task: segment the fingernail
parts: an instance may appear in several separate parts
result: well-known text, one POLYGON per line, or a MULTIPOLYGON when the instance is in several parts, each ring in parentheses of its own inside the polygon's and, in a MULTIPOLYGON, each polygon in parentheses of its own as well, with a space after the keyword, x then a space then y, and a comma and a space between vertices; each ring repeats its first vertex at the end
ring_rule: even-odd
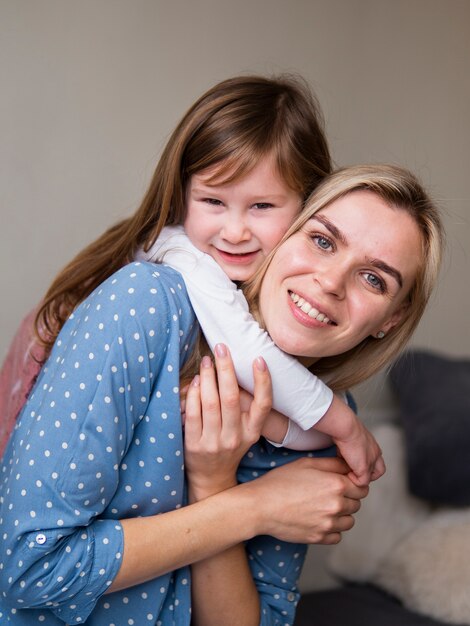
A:
POLYGON ((265 360, 264 361, 263 357, 257 357, 255 360, 255 364, 258 370, 261 371, 266 371, 267 367, 265 360))
POLYGON ((201 376, 197 375, 193 378, 191 385, 192 384, 193 387, 198 387, 200 384, 200 377, 201 376))
POLYGON ((212 366, 212 362, 210 357, 208 356, 204 356, 201 363, 203 368, 209 368, 212 366))
POLYGON ((218 357, 226 357, 227 355, 227 349, 225 345, 225 344, 220 343, 215 346, 215 351, 218 357))

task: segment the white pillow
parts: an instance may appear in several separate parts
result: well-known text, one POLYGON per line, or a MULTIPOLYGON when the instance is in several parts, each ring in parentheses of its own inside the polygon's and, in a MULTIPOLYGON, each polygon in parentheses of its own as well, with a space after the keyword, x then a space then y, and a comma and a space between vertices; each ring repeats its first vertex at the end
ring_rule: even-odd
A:
POLYGON ((397 597, 410 609, 437 619, 457 624, 470 624, 470 508, 463 510, 441 510, 433 514, 401 542, 381 563, 374 582, 397 597))

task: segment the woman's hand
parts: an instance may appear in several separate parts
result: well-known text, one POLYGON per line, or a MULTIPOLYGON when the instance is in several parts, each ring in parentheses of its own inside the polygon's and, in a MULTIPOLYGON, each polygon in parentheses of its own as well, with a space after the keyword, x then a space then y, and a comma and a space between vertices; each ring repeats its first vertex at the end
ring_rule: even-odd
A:
POLYGON ((218 344, 215 349, 215 369, 210 358, 206 356, 202 360, 199 374, 192 382, 187 390, 185 406, 185 463, 191 501, 202 499, 236 485, 236 472, 241 459, 251 446, 259 439, 264 422, 271 408, 272 393, 270 376, 263 358, 258 359, 253 363, 254 386, 254 396, 248 407, 241 407, 240 392, 232 361, 228 349, 222 344, 218 344))
POLYGON ((241 487, 250 490, 256 490, 253 499, 260 509, 259 524, 254 534, 268 534, 289 542, 332 544, 340 542, 342 532, 349 530, 354 524, 353 515, 360 509, 360 500, 368 494, 368 487, 358 487, 348 477, 349 468, 343 460, 336 458, 302 458, 270 471, 261 477, 241 487))

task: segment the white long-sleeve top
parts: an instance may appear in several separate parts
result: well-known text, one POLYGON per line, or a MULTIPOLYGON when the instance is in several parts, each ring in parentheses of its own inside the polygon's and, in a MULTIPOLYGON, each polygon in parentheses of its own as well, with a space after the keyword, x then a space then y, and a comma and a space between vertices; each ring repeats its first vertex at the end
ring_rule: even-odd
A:
MULTIPOLYGON (((250 312, 244 294, 227 276, 213 258, 197 249, 188 238, 182 226, 171 226, 163 229, 156 242, 147 253, 139 252, 138 260, 149 260, 162 262, 182 273, 194 311, 211 350, 219 343, 224 343, 229 347, 240 386, 253 394, 252 362, 261 355, 266 362, 271 375, 273 388, 273 408, 288 417, 303 430, 309 429, 323 417, 332 402, 333 394, 326 384, 311 373, 293 357, 288 355, 276 346, 266 331, 261 328, 250 312)), ((315 430, 312 440, 302 446, 313 448, 329 446, 331 439, 315 430)), ((294 429, 290 426, 291 434, 294 429)))

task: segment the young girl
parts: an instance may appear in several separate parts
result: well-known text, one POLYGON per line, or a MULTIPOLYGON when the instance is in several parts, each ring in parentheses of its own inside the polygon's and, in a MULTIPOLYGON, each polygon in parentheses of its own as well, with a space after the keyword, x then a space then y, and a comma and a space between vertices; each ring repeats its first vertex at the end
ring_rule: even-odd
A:
MULTIPOLYGON (((285 78, 240 77, 224 81, 208 91, 188 111, 172 135, 162 155, 145 198, 134 216, 114 226, 76 257, 55 280, 45 297, 38 314, 37 327, 45 345, 44 360, 65 320, 79 302, 116 269, 135 258, 155 258, 155 251, 163 253, 170 248, 187 246, 182 235, 170 238, 171 231, 158 238, 164 224, 184 224, 190 237, 199 250, 210 253, 231 280, 247 280, 288 228, 309 193, 330 169, 330 159, 318 108, 310 93, 301 82, 285 78)), ((197 265, 178 250, 165 258, 184 274, 195 310, 211 348, 220 340, 231 347, 241 385, 252 392, 251 363, 256 356, 264 355, 273 378, 274 407, 305 429, 315 425, 319 433, 314 432, 304 441, 292 423, 286 437, 287 423, 278 418, 268 423, 264 434, 270 439, 303 449, 328 446, 332 441, 320 433, 330 434, 361 484, 365 484, 383 473, 383 462, 377 445, 346 405, 332 395, 331 391, 297 362, 283 355, 250 319, 242 296, 215 265, 209 270, 201 254, 193 247, 197 265), (233 306, 236 301, 239 314, 233 306)), ((29 356, 26 365, 26 379, 19 380, 14 364, 22 334, 13 346, 2 372, 0 382, 8 430, 34 381, 39 369, 29 356)), ((320 311, 316 318, 328 323, 320 311)))

